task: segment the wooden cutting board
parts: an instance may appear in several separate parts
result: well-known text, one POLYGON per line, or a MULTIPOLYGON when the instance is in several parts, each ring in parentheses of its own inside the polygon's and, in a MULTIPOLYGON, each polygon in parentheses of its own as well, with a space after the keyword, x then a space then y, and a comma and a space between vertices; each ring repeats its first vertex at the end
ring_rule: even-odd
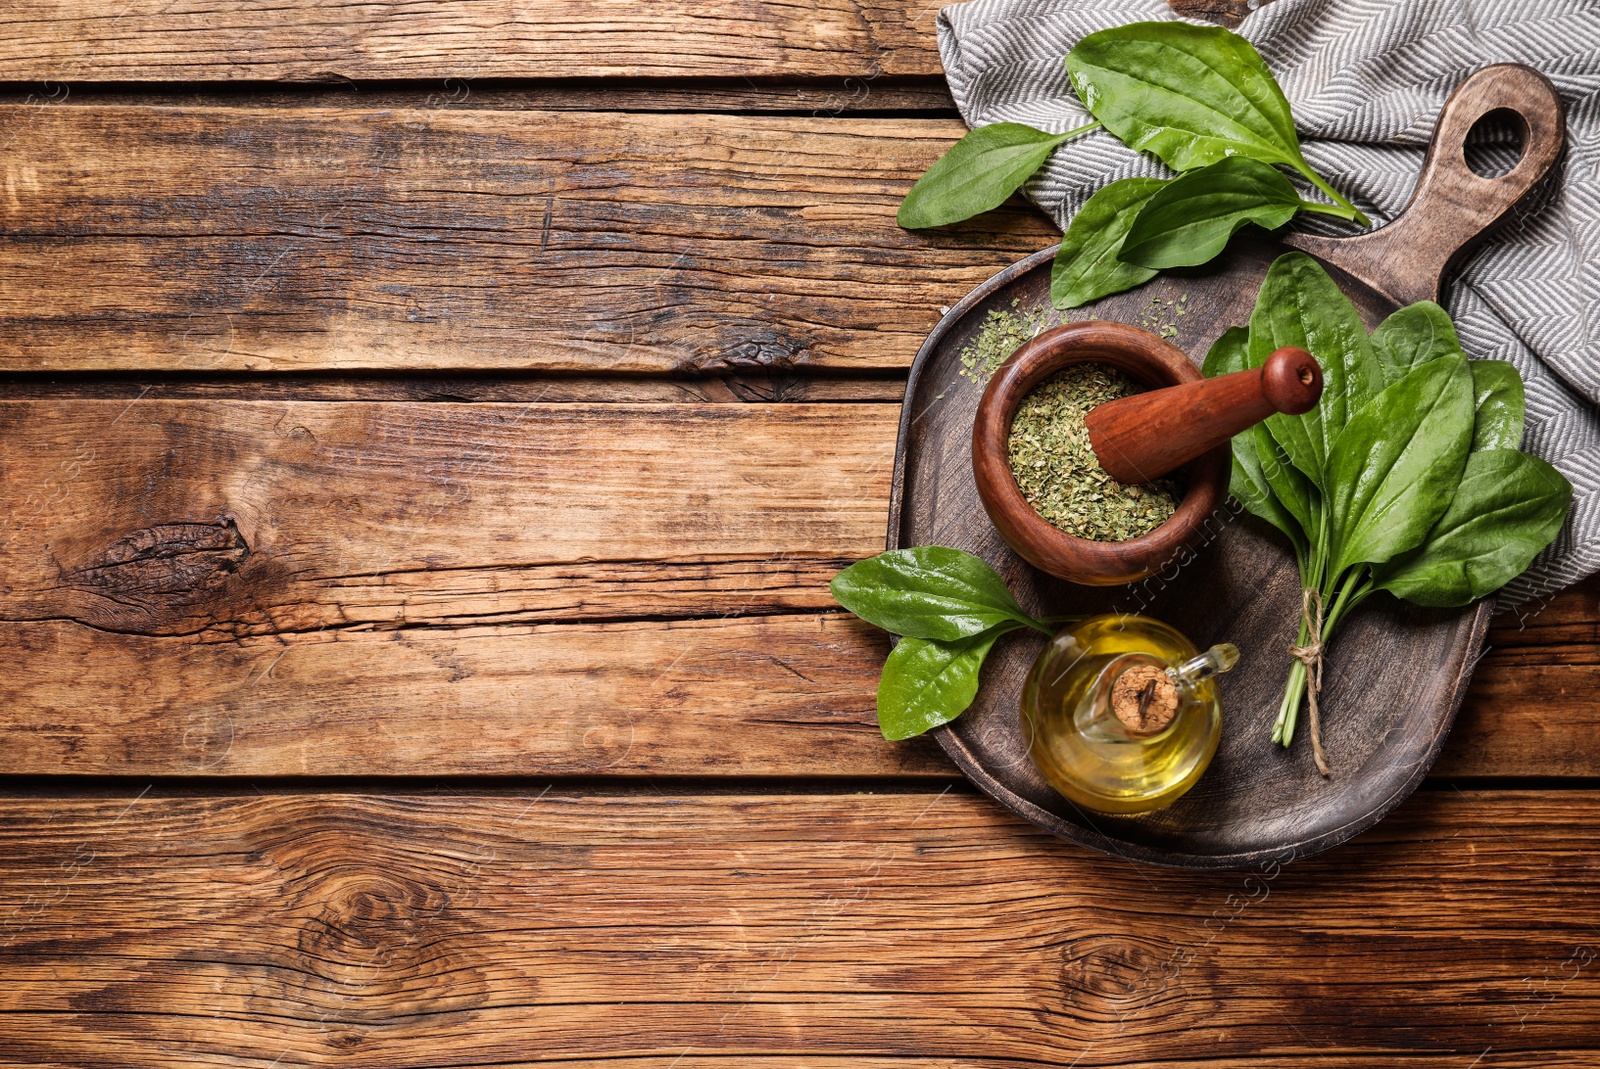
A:
MULTIPOLYGON (((1167 810, 1132 818, 1083 812, 1047 785, 1027 757, 1019 726, 1018 701, 1024 676, 1045 642, 1032 632, 1003 639, 988 659, 977 702, 953 724, 935 734, 966 775, 1007 808, 1063 837, 1138 861, 1197 868, 1243 867, 1291 860, 1329 848, 1370 827, 1410 794, 1431 766, 1450 727, 1482 644, 1492 606, 1487 600, 1465 610, 1431 610, 1376 596, 1341 628, 1325 664, 1323 742, 1334 775, 1324 780, 1314 769, 1304 718, 1290 750, 1270 743, 1298 621, 1300 590, 1296 566, 1283 538, 1229 502, 1195 550, 1144 582, 1108 590, 1076 586, 1039 573, 1012 552, 989 522, 976 493, 970 458, 971 426, 983 384, 963 368, 962 357, 992 312, 1038 315, 1049 326, 1063 318, 1049 309, 1050 248, 996 275, 950 310, 922 347, 911 370, 897 448, 888 538, 890 548, 935 544, 970 550, 997 566, 1025 607, 1036 614, 1140 612, 1168 621, 1201 647, 1230 640, 1243 651, 1239 666, 1222 682, 1223 737, 1215 760, 1197 786, 1167 810)), ((1195 272, 1167 272, 1145 286, 1072 311, 1070 320, 1111 319, 1165 332, 1198 363, 1225 328, 1247 323, 1265 272, 1276 257, 1295 247, 1319 257, 1357 307, 1369 330, 1400 305, 1437 297, 1444 274, 1547 174, 1562 150, 1564 123, 1560 101, 1546 79, 1528 67, 1498 64, 1473 74, 1443 108, 1411 204, 1392 224, 1358 238, 1240 235, 1221 258, 1195 272), (1464 145, 1478 120, 1503 113, 1521 125, 1524 151, 1515 167, 1499 177, 1479 177, 1466 163, 1464 145)))

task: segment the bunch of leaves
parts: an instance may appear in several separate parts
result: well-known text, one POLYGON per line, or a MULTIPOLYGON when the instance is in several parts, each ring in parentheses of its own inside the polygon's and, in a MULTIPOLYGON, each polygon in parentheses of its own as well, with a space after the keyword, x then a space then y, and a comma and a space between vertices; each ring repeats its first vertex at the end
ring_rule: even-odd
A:
POLYGON ((1112 182, 1091 196, 1070 222, 1052 267, 1051 294, 1056 307, 1069 308, 1140 285, 1167 268, 1198 266, 1218 256, 1234 233, 1249 222, 1273 230, 1304 210, 1365 224, 1369 221, 1308 164, 1301 152, 1289 104, 1262 57, 1248 41, 1226 29, 1175 22, 1142 22, 1098 32, 1084 37, 1064 59, 1071 83, 1095 123, 1056 135, 1017 123, 997 123, 970 131, 914 185, 899 209, 898 222, 906 228, 923 228, 956 222, 1000 206, 1067 140, 1102 126, 1132 149, 1153 155, 1179 176, 1169 179, 1138 177, 1112 182), (1280 166, 1296 171, 1333 200, 1332 204, 1302 199, 1280 166))
POLYGON ((879 726, 885 738, 900 741, 951 721, 972 704, 977 692, 981 666, 998 638, 1025 627, 1053 635, 1053 624, 1069 618, 1037 619, 1025 614, 999 575, 979 557, 953 548, 928 546, 886 552, 847 567, 830 582, 831 593, 841 605, 867 622, 901 637, 888 657, 880 679, 877 698, 879 726))
MULTIPOLYGON (((1392 313, 1368 336, 1354 307, 1316 261, 1302 253, 1288 253, 1272 264, 1247 327, 1232 327, 1214 344, 1204 363, 1208 377, 1260 366, 1276 348, 1293 345, 1309 350, 1323 368, 1324 390, 1317 406, 1301 416, 1275 415, 1234 438, 1230 491, 1249 511, 1284 532, 1293 546, 1305 595, 1297 650, 1319 650, 1354 609, 1379 589, 1425 606, 1463 606, 1497 590, 1524 570, 1561 529, 1572 500, 1571 485, 1553 466, 1520 450, 1524 413, 1523 386, 1515 367, 1501 360, 1467 360, 1447 312, 1432 302, 1419 302, 1392 313)), ((1272 738, 1288 746, 1309 686, 1314 746, 1325 775, 1315 714, 1321 655, 1306 654, 1293 663, 1272 738)))

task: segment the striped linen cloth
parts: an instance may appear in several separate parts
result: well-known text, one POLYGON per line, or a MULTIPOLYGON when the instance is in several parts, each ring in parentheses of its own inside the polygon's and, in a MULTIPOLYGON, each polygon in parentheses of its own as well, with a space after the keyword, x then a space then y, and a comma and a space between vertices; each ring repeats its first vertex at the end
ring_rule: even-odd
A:
MULTIPOLYGON (((1253 11, 1237 30, 1260 50, 1291 102, 1306 159, 1380 225, 1399 213, 1411 193, 1435 119, 1448 94, 1475 69, 1491 63, 1517 60, 1541 70, 1558 88, 1567 108, 1568 146, 1554 178, 1534 193, 1448 284, 1446 301, 1469 357, 1509 359, 1520 370, 1528 392, 1525 448, 1547 459, 1571 479, 1576 492, 1572 517, 1557 541, 1502 593, 1503 604, 1529 602, 1600 569, 1600 267, 1600 0, 1276 0, 1253 11)), ((973 0, 941 9, 937 38, 953 97, 969 127, 1011 120, 1058 132, 1090 122, 1068 81, 1062 58, 1083 35, 1111 26, 1176 17, 1162 0, 973 0)), ((1062 227, 1094 191, 1120 177, 1169 174, 1158 162, 1133 152, 1101 130, 1062 146, 1025 192, 1062 227)), ((1518 151, 1508 142, 1475 150, 1489 163, 1510 167, 1518 151)), ((1329 233, 1320 219, 1304 224, 1329 233)))

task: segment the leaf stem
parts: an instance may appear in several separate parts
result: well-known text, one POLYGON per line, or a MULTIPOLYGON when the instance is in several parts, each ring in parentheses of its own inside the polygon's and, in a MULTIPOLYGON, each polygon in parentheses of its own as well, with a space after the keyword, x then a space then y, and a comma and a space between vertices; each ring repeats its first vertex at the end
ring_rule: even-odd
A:
MULTIPOLYGON (((1294 738, 1294 725, 1299 722, 1299 702, 1306 693, 1306 662, 1295 661, 1290 667, 1290 677, 1283 687, 1283 701, 1278 706, 1278 721, 1272 730, 1272 741, 1287 747, 1294 738)), ((1301 626, 1301 643, 1306 642, 1305 628, 1301 626)))
POLYGON ((1055 136, 1058 138, 1057 144, 1063 143, 1070 138, 1089 132, 1102 127, 1102 123, 1097 120, 1083 126, 1070 130, 1055 136))
POLYGON ((1332 205, 1301 199, 1299 203, 1299 210, 1332 216, 1348 221, 1354 221, 1359 217, 1364 218, 1361 213, 1352 207, 1343 207, 1336 205, 1332 205))
POLYGON ((1375 588, 1368 569, 1364 566, 1359 566, 1348 574, 1348 578, 1339 589, 1324 623, 1324 640, 1346 613, 1357 607, 1375 588))
MULTIPOLYGON (((1318 591, 1330 607, 1322 622, 1320 638, 1325 647, 1330 641, 1335 628, 1342 618, 1376 589, 1366 566, 1357 566, 1327 583, 1318 591)), ((1298 659, 1292 666, 1271 741, 1287 747, 1293 739, 1302 698, 1309 683, 1309 668, 1298 659)), ((1308 624, 1302 615, 1297 645, 1304 646, 1309 638, 1308 624)))
POLYGON ((1307 164, 1297 162, 1293 165, 1314 185, 1339 205, 1353 213, 1349 218, 1363 226, 1371 226, 1370 220, 1307 164))

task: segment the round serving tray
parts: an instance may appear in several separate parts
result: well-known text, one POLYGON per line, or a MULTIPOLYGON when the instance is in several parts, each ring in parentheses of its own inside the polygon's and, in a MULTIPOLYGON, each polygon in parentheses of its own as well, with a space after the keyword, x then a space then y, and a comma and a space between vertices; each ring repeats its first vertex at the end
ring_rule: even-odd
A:
MULTIPOLYGON (((1222 680, 1223 740, 1211 767, 1194 789, 1167 810, 1134 818, 1084 812, 1047 786, 1027 757, 1017 710, 1023 679, 1045 639, 1030 632, 1007 636, 990 655, 975 705, 935 735, 971 781, 1019 816, 1066 839, 1138 861, 1190 868, 1239 868, 1302 857, 1335 846, 1375 824, 1414 790, 1434 761, 1456 713, 1487 626, 1491 606, 1446 611, 1422 609, 1379 595, 1342 626, 1325 666, 1323 741, 1334 775, 1324 780, 1314 768, 1304 719, 1292 749, 1272 744, 1269 737, 1289 667, 1300 602, 1298 575, 1288 544, 1229 501, 1219 510, 1202 543, 1148 580, 1130 586, 1096 589, 1065 583, 1038 572, 1014 554, 987 520, 973 481, 970 450, 972 424, 983 381, 962 363, 991 313, 1036 317, 1042 329, 1063 320, 1049 308, 1050 248, 1009 267, 981 285, 945 315, 919 351, 910 373, 896 453, 888 536, 889 548, 937 544, 971 551, 996 567, 1026 608, 1037 615, 1118 611, 1148 613, 1181 629, 1200 647, 1231 640, 1243 651, 1239 666, 1222 680)), ((1246 323, 1265 270, 1288 247, 1266 238, 1240 240, 1202 273, 1170 275, 1071 313, 1071 319, 1112 319, 1165 332, 1198 363, 1224 328, 1246 323)), ((1372 328, 1396 303, 1349 275, 1329 267, 1372 328)))

